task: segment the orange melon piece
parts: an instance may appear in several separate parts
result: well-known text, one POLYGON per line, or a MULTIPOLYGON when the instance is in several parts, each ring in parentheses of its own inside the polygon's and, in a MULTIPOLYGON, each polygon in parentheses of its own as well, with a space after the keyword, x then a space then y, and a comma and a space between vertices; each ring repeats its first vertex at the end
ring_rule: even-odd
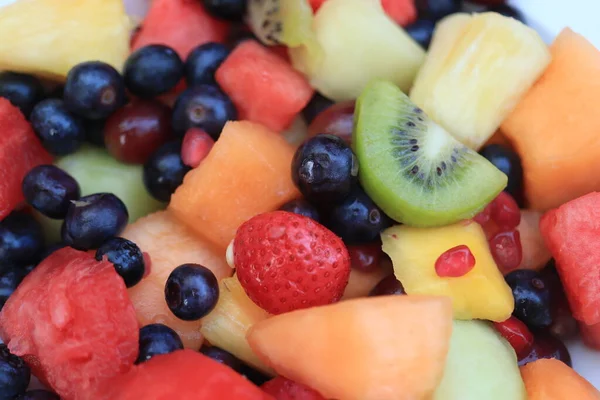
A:
POLYGON ((186 175, 183 183, 172 196, 169 208, 181 221, 219 247, 225 249, 234 236, 237 229, 243 222, 258 214, 276 209, 288 201, 300 196, 292 181, 290 171, 294 148, 279 135, 261 125, 245 121, 227 123, 214 147, 198 168, 194 169, 186 175))
POLYGON ((600 157, 600 119, 597 108, 600 85, 600 51, 580 35, 566 28, 559 35, 551 47, 552 61, 546 71, 500 128, 516 148, 522 159, 524 170, 526 195, 531 208, 542 211, 548 210, 587 193, 600 190, 600 165, 597 161, 600 157))
POLYGON ((562 362, 555 359, 541 359, 521 367, 521 374, 525 384, 528 395, 528 400, 563 400, 567 399, 588 400, 600 400, 600 392, 592 385, 571 368, 562 362))
POLYGON ((200 264, 210 269, 219 280, 232 274, 233 270, 226 263, 224 253, 208 242, 200 238, 166 211, 160 211, 140 219, 127 227, 121 236, 135 242, 141 250, 148 253, 151 259, 150 273, 140 283, 129 289, 130 298, 136 310, 138 320, 141 326, 153 323, 161 323, 173 328, 180 336, 186 348, 199 349, 203 341, 203 337, 200 332, 201 321, 184 321, 177 318, 169 309, 165 301, 164 292, 165 283, 172 270, 181 264, 190 263, 200 264))
POLYGON ((452 307, 450 299, 444 297, 422 296, 385 296, 349 300, 331 305, 299 310, 275 316, 255 324, 250 330, 247 337, 251 347, 263 361, 281 375, 315 389, 326 398, 350 400, 408 400, 429 398, 441 380, 449 347, 452 325, 452 307))
POLYGON ((522 261, 517 269, 529 269, 539 271, 549 262, 552 257, 544 241, 539 228, 539 223, 542 213, 531 210, 521 210, 521 221, 517 229, 519 230, 523 253, 522 261))

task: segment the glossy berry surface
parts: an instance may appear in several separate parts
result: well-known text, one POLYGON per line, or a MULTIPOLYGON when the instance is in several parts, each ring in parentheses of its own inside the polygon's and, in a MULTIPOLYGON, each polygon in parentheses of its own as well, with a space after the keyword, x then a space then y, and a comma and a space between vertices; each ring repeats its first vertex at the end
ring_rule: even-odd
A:
POLYGON ((139 338, 139 352, 136 364, 147 361, 156 355, 167 354, 184 348, 183 344, 178 334, 172 329, 165 325, 156 323, 144 326, 140 329, 139 338))
POLYGON ((96 249, 108 239, 119 234, 125 227, 129 218, 127 209, 124 203, 116 196, 110 193, 99 193, 82 197, 70 205, 65 218, 61 232, 63 242, 70 246, 80 250, 96 249))
POLYGON ((344 199, 350 192, 357 178, 358 172, 358 161, 347 143, 336 135, 318 135, 309 139, 298 148, 292 160, 292 179, 303 195, 307 200, 317 205, 329 205, 334 202, 344 199))
POLYGON ((0 344, 0 399, 13 399, 20 395, 25 393, 26 389, 29 384, 31 375, 30 370, 26 363, 19 357, 10 353, 10 352, 5 344, 0 344))
POLYGON ((530 330, 525 324, 512 315, 508 320, 501 322, 495 322, 494 325, 495 329, 510 343, 520 360, 530 354, 531 350, 533 349, 534 337, 530 330))
POLYGON ((0 267, 8 265, 22 266, 35 263, 39 260, 44 249, 44 239, 41 225, 33 216, 27 213, 18 211, 14 211, 0 222, 0 267))
POLYGON ((139 164, 145 163, 152 153, 171 138, 171 110, 161 103, 150 100, 134 100, 118 110, 108 118, 104 127, 104 142, 107 149, 116 159, 124 163, 139 164))
POLYGON ((201 353, 210 358, 218 362, 227 366, 236 371, 240 372, 242 368, 243 364, 240 359, 239 359, 232 354, 218 347, 214 346, 210 346, 204 345, 200 350, 201 353))
POLYGON ((85 118, 92 119, 102 119, 107 117, 115 111, 125 103, 125 88, 123 79, 117 70, 108 64, 98 61, 91 61, 78 64, 69 71, 64 88, 64 100, 65 104, 69 110, 85 118))
POLYGON ((185 62, 185 77, 189 87, 201 84, 215 84, 215 79, 214 75, 217 69, 230 53, 230 49, 221 43, 209 42, 196 47, 188 56, 185 62))
POLYGON ((564 340, 573 338, 577 333, 578 329, 577 322, 573 316, 563 287, 556 269, 554 260, 551 260, 540 273, 544 281, 550 290, 551 302, 552 323, 548 328, 548 332, 559 339, 564 340))
POLYGON ((375 296, 398 295, 402 295, 406 293, 401 282, 397 280, 394 274, 391 274, 384 278, 370 291, 369 296, 375 296))
POLYGON ((538 334, 535 338, 531 352, 523 358, 519 360, 519 366, 544 358, 552 358, 557 359, 563 362, 568 366, 572 366, 570 353, 562 341, 557 338, 547 334, 538 334))
POLYGON ((300 215, 283 211, 276 211, 258 215, 247 221, 238 228, 234 241, 233 249, 236 272, 242 286, 252 301, 271 314, 279 314, 294 310, 333 303, 340 299, 348 282, 350 271, 350 260, 347 250, 339 237, 311 219, 300 215))
POLYGON ((520 232, 517 230, 512 230, 498 233, 489 240, 490 251, 499 269, 504 273, 515 270, 521 264, 523 257, 523 253, 522 244, 520 238, 520 232))
POLYGON ((219 295, 219 289, 218 282, 214 274, 206 267, 196 264, 183 264, 172 271, 167 280, 165 286, 165 297, 168 307, 174 315, 183 320, 188 321, 195 321, 207 315, 216 305, 219 295))
POLYGON ((13 266, 7 265, 0 267, 0 311, 8 299, 16 289, 28 272, 26 269, 13 266))
POLYGON ((227 121, 237 119, 237 111, 230 98, 218 88, 212 85, 200 85, 184 90, 177 99, 174 106, 172 120, 173 131, 178 135, 182 136, 191 128, 198 128, 202 129, 217 140, 224 126, 227 121))
POLYGON ((523 196, 523 168, 520 158, 516 152, 508 147, 497 144, 492 144, 482 148, 479 153, 487 159, 508 177, 507 187, 505 189, 513 198, 522 202, 523 196))
POLYGON ((349 194, 340 202, 332 208, 328 215, 325 225, 341 238, 347 245, 371 243, 378 238, 381 231, 392 225, 392 221, 371 199, 359 186, 355 186, 349 194))
POLYGON ((30 116, 30 121, 35 132, 40 139, 44 147, 51 153, 55 155, 66 155, 75 152, 85 140, 85 133, 84 124, 82 120, 68 111, 63 101, 59 99, 47 99, 37 104, 33 109, 30 116))
POLYGON ((316 117, 325 110, 336 103, 329 99, 318 93, 315 93, 309 102, 302 111, 302 115, 305 120, 307 124, 311 124, 316 117))
POLYGON ((142 98, 151 98, 168 92, 176 86, 183 77, 184 73, 184 64, 176 51, 167 46, 159 44, 151 44, 137 50, 130 55, 125 64, 124 71, 124 79, 125 87, 133 94, 142 98))
POLYGON ((144 165, 143 172, 143 180, 146 188, 151 195, 159 201, 168 202, 172 194, 183 181, 184 176, 190 169, 183 161, 181 157, 181 143, 178 141, 173 141, 162 146, 155 152, 150 157, 144 165))
POLYGON ((40 81, 35 77, 31 75, 13 72, 5 71, 0 73, 0 96, 9 100, 14 106, 18 107, 25 116, 28 117, 36 103, 40 101, 44 94, 44 89, 40 81))
POLYGON ((114 265, 116 271, 123 279, 127 287, 129 288, 137 284, 144 277, 145 271, 145 264, 142 252, 136 244, 126 239, 118 237, 107 239, 97 250, 95 256, 96 260, 100 261, 105 258, 114 265))
POLYGON ((406 33, 422 47, 425 49, 428 49, 432 39, 435 26, 435 22, 428 19, 420 19, 404 28, 406 33))
POLYGON ((475 260, 474 256, 468 246, 464 245, 460 245, 447 250, 436 259, 435 268, 436 273, 439 277, 446 278, 452 278, 464 276, 474 268, 476 260, 475 260))
POLYGON ((304 199, 296 199, 288 202, 281 206, 280 210, 289 212, 307 217, 312 219, 317 222, 320 222, 320 217, 318 209, 310 203, 304 199))
POLYGON ((378 239, 376 242, 365 244, 348 246, 348 251, 351 261, 351 268, 367 273, 373 272, 379 268, 383 254, 381 242, 378 239))
POLYGON ((201 0, 206 10, 213 16, 222 19, 233 21, 241 21, 243 18, 246 11, 247 0, 201 0))
POLYGON ((538 272, 531 270, 519 270, 509 273, 505 278, 506 282, 511 288, 515 302, 515 306, 513 315, 530 327, 535 328, 540 328, 549 326, 552 322, 551 309, 551 300, 550 289, 542 277, 538 272))
POLYGON ((278 376, 261 385, 262 390, 276 399, 287 400, 292 400, 296 399, 303 400, 327 400, 316 391, 307 386, 280 376, 278 376))
POLYGON ((58 219, 64 218, 66 214, 71 201, 79 199, 80 195, 80 188, 77 182, 73 177, 63 170, 53 165, 40 165, 30 170, 23 180, 22 185, 22 190, 25 198, 28 203, 47 217, 58 219))
POLYGON ((17 398, 17 400, 60 400, 60 398, 57 394, 44 390, 39 389, 37 390, 32 390, 28 391, 22 396, 17 398))
POLYGON ((185 134, 181 148, 181 154, 182 162, 187 166, 191 168, 196 168, 209 154, 215 142, 210 135, 198 128, 192 128, 185 134))
POLYGON ((442 18, 450 14, 460 11, 461 4, 461 0, 416 0, 415 3, 418 13, 420 17, 425 17, 433 20, 437 20, 442 18))
POLYGON ((311 137, 320 134, 330 134, 341 137, 347 144, 351 143, 353 127, 355 103, 354 101, 348 101, 346 102, 338 103, 326 108, 323 112, 319 113, 316 117, 310 124, 308 128, 308 135, 311 137))

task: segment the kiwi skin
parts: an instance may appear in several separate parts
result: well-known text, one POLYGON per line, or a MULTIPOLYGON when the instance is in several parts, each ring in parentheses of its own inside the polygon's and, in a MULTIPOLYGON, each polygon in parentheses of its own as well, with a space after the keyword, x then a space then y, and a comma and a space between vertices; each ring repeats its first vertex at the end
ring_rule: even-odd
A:
POLYGON ((448 225, 475 216, 506 187, 507 177, 487 160, 455 139, 441 127, 432 121, 393 83, 377 80, 369 83, 356 102, 352 145, 360 166, 359 179, 364 189, 379 207, 394 220, 411 226, 428 227, 448 225), (405 156, 415 141, 402 139, 397 135, 407 135, 421 145, 421 158, 405 156), (438 158, 423 164, 426 154, 438 158), (447 168, 440 172, 438 166, 447 159, 447 168))

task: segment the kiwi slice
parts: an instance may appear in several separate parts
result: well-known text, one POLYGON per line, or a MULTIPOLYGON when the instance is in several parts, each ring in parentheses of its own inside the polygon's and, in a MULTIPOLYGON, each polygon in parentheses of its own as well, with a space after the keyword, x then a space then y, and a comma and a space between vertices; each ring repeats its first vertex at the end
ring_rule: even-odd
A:
POLYGON ((364 90, 356 102, 352 144, 360 165, 359 178, 365 190, 383 211, 398 222, 419 227, 442 226, 473 217, 501 192, 507 183, 507 177, 487 160, 455 139, 446 131, 430 119, 394 84, 384 81, 373 81, 364 90))

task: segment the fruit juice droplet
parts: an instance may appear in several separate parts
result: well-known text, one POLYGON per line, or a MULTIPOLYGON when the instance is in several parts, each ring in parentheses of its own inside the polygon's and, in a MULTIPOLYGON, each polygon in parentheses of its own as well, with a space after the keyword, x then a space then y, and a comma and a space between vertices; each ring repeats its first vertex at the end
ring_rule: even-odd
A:
POLYGON ((476 262, 475 258, 467 245, 459 245, 446 251, 440 255, 435 264, 435 269, 438 276, 443 277, 460 277, 465 275, 472 270, 476 262))

